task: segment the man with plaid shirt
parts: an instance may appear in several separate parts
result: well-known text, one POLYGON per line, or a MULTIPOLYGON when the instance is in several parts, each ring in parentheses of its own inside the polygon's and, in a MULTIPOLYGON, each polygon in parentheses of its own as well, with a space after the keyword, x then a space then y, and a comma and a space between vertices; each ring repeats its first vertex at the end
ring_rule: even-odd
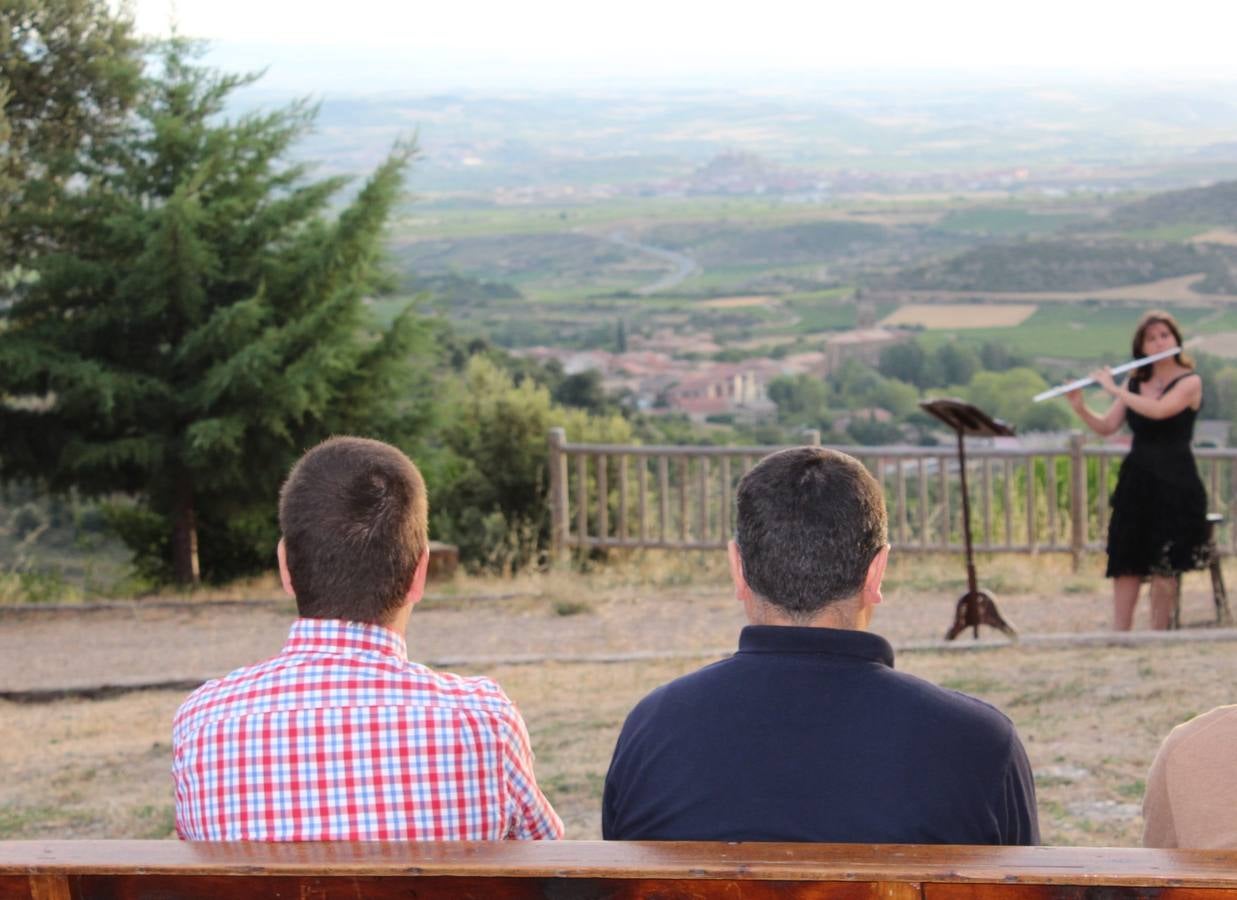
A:
POLYGON ((307 841, 549 839, 562 837, 563 825, 536 784, 528 735, 519 711, 491 679, 435 672, 407 659, 404 636, 412 608, 423 596, 429 557, 426 489, 416 466, 394 446, 358 438, 333 438, 309 451, 294 467, 281 491, 278 560, 283 588, 296 599, 299 615, 279 656, 204 684, 177 710, 173 732, 176 828, 183 839, 307 841))

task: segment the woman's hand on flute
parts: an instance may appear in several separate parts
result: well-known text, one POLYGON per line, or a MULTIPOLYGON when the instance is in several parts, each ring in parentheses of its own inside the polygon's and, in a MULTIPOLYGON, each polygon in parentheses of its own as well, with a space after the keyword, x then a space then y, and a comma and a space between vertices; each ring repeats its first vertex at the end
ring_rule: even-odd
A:
POLYGON ((1108 393, 1115 396, 1118 390, 1109 367, 1103 367, 1090 373, 1090 377, 1096 381, 1099 386, 1108 393))
POLYGON ((1084 407, 1082 388, 1076 388, 1065 393, 1065 397, 1075 413, 1082 414, 1084 407))

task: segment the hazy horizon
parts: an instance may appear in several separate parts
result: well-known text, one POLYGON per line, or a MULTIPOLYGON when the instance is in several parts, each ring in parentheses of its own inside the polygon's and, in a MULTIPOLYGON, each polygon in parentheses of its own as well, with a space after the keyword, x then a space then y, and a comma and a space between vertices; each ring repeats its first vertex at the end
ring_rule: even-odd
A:
POLYGON ((979 67, 965 64, 910 67, 869 66, 803 67, 765 63, 740 68, 704 65, 691 69, 652 65, 620 71, 601 65, 562 59, 531 60, 517 55, 438 49, 407 51, 396 48, 329 43, 290 44, 268 41, 203 38, 209 63, 229 71, 265 71, 260 87, 268 92, 349 96, 389 93, 493 93, 497 91, 564 93, 600 91, 731 91, 788 95, 859 89, 917 93, 947 89, 1091 87, 1109 89, 1135 88, 1154 91, 1237 88, 1237 69, 1200 66, 1163 71, 1130 68, 1099 71, 1082 67, 1049 69, 1031 66, 979 67))
POLYGON ((629 0, 620 8, 553 0, 395 6, 375 0, 246 3, 239 0, 133 0, 138 29, 150 35, 166 34, 174 23, 180 33, 214 42, 214 55, 229 68, 269 67, 268 88, 318 93, 386 90, 395 81, 400 89, 422 91, 508 88, 695 87, 811 90, 840 82, 902 83, 987 81, 1056 84, 1066 81, 1141 83, 1220 80, 1237 83, 1237 63, 1228 37, 1237 30, 1237 6, 1221 7, 1209 0, 1177 0, 1168 16, 1162 7, 1105 0, 1043 0, 1034 6, 994 5, 984 0, 945 0, 929 5, 912 0, 875 0, 863 5, 806 7, 790 0, 767 0, 760 8, 699 0, 629 0))

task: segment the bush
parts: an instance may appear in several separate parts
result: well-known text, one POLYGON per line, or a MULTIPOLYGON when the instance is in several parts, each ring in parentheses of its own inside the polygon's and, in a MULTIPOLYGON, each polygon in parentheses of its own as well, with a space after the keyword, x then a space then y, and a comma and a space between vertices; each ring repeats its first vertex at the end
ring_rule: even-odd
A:
POLYGON ((549 391, 527 379, 518 385, 488 359, 478 355, 470 360, 462 379, 447 384, 441 444, 423 457, 431 504, 431 528, 434 536, 459 546, 461 561, 467 568, 509 571, 540 562, 549 540, 548 461, 547 435, 550 427, 563 426, 572 441, 622 443, 633 441, 629 423, 618 415, 594 416, 583 410, 562 408, 552 402, 549 391))

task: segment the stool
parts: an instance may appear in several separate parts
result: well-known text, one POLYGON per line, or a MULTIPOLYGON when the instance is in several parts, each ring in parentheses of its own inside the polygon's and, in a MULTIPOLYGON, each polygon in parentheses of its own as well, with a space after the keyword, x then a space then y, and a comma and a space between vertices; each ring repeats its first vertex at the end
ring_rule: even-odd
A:
MULTIPOLYGON (((1224 523, 1226 517, 1221 513, 1208 513, 1206 517, 1208 540, 1208 567, 1216 612, 1216 625, 1231 625, 1233 620, 1226 593, 1221 567, 1221 557, 1215 539, 1215 529, 1224 523)), ((1180 628, 1181 584, 1181 574, 1177 578, 1177 589, 1170 626, 1171 630, 1180 628)))

